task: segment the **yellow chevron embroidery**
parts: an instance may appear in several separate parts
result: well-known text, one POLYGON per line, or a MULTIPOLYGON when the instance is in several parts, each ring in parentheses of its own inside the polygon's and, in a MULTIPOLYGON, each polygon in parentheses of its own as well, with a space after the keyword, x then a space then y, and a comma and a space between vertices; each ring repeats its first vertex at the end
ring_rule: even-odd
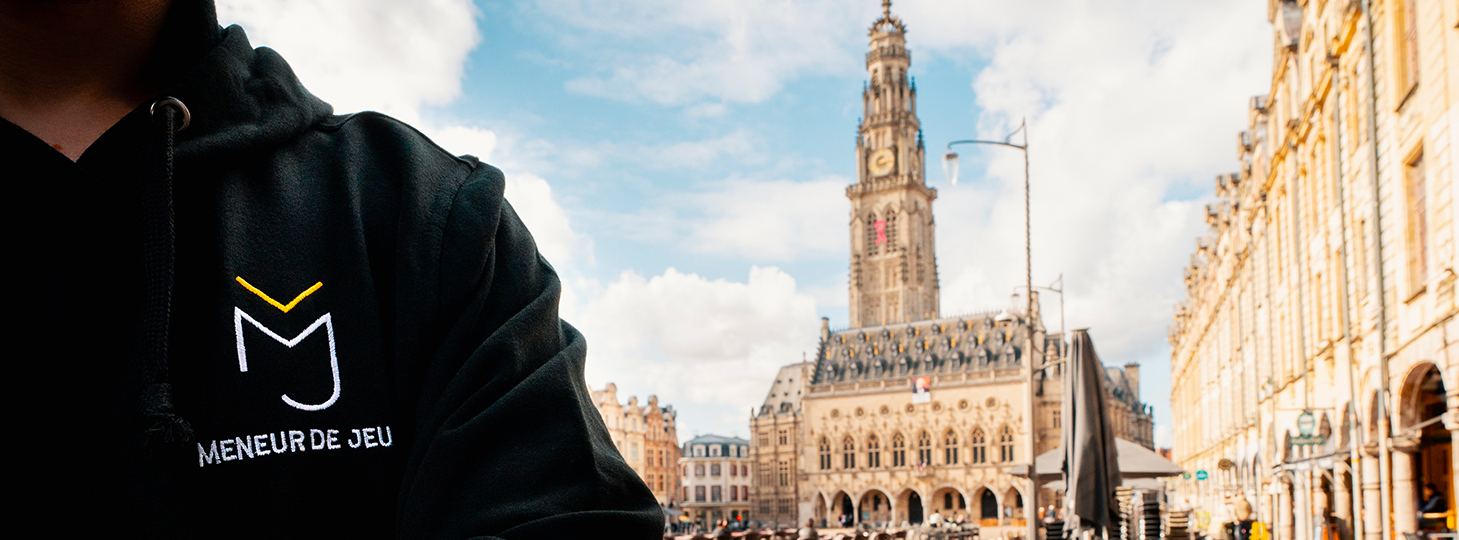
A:
POLYGON ((287 304, 283 304, 272 298, 246 281, 241 276, 237 276, 236 281, 246 289, 260 297, 286 314, 304 299, 322 287, 322 282, 318 282, 302 292, 287 304))

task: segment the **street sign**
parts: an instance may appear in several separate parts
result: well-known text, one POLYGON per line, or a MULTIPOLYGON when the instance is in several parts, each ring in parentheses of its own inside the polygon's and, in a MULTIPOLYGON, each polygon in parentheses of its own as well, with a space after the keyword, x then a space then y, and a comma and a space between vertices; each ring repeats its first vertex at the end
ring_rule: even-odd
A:
POLYGON ((1303 436, 1311 436, 1316 426, 1316 420, 1310 409, 1303 411, 1298 417, 1296 422, 1299 433, 1303 436))
POLYGON ((1218 463, 1218 468, 1222 470, 1228 470, 1233 469, 1235 465, 1231 460, 1226 458, 1222 458, 1218 463))
POLYGON ((1302 446, 1320 445, 1325 444, 1327 437, 1322 435, 1314 435, 1314 431, 1317 423, 1315 417, 1310 409, 1306 409, 1297 417, 1296 424, 1300 435, 1291 438, 1292 444, 1302 446))
POLYGON ((1202 469, 1197 471, 1195 477, 1197 480, 1202 481, 1206 480, 1208 478, 1208 474, 1206 470, 1202 469))
POLYGON ((1293 445, 1301 446, 1322 445, 1327 441, 1327 437, 1319 435, 1301 435, 1290 438, 1293 445))

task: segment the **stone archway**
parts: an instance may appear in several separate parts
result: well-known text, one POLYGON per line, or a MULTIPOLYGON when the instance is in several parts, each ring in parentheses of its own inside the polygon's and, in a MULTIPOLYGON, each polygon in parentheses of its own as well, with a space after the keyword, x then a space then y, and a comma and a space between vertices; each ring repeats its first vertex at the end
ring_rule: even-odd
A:
POLYGON ((944 521, 956 521, 961 515, 965 520, 968 516, 967 499, 962 492, 956 488, 946 486, 934 490, 926 505, 929 512, 937 512, 944 521))
POLYGON ((853 500, 849 494, 844 491, 837 490, 832 496, 828 514, 835 526, 845 526, 846 523, 854 523, 856 514, 853 500))
POLYGON ((1002 498, 1004 512, 1002 516, 1014 519, 1023 519, 1025 509, 1023 499, 1022 492, 1015 487, 1009 487, 1002 498))
POLYGON ((906 508, 905 513, 899 512, 899 517, 904 521, 911 524, 919 524, 925 521, 926 514, 922 498, 915 490, 910 489, 906 489, 896 497, 897 504, 897 508, 906 508))
POLYGON ((893 500, 885 491, 877 488, 872 488, 863 493, 858 499, 857 510, 857 522, 882 523, 893 523, 897 517, 893 500))
POLYGON ((995 492, 991 488, 983 487, 975 491, 973 498, 975 506, 976 515, 979 520, 997 520, 1000 516, 999 506, 999 501, 995 492))
POLYGON ((1398 425, 1394 426, 1393 481, 1393 511, 1395 518, 1395 529, 1399 532, 1413 532, 1423 529, 1442 528, 1444 520, 1441 514, 1454 510, 1453 464, 1452 441, 1442 419, 1448 408, 1446 387, 1439 368, 1430 362, 1419 362, 1410 369, 1400 390, 1397 412, 1398 425), (1437 494, 1446 504, 1426 503, 1426 499, 1437 494))
POLYGON ((824 527, 827 523, 827 511, 829 503, 825 496, 821 493, 817 493, 814 500, 813 517, 820 526, 824 527))

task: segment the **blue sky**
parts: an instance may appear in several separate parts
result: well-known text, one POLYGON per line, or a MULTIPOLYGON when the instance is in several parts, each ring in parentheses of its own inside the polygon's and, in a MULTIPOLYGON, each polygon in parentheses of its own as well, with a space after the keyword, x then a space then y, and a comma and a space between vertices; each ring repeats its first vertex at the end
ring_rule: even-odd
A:
MULTIPOLYGON (((847 184, 854 181, 854 141, 861 103, 867 28, 880 12, 879 2, 832 0, 542 0, 526 2, 248 1, 220 1, 220 20, 243 25, 255 43, 278 48, 309 88, 341 111, 376 109, 415 124, 448 150, 477 155, 507 172, 509 197, 564 280, 563 316, 589 338, 589 384, 616 383, 621 398, 654 394, 679 409, 681 438, 706 433, 746 436, 748 411, 762 400, 778 367, 813 352, 820 317, 846 325, 847 184)), ((1260 0, 1225 3, 1133 1, 1114 6, 1073 0, 1028 2, 905 0, 892 8, 907 23, 932 185, 941 191, 935 206, 943 315, 1005 306, 1022 277, 1022 156, 1008 150, 963 150, 962 182, 947 186, 938 161, 947 140, 1000 137, 1027 117, 1032 139, 1034 282, 1047 285, 1063 274, 1070 328, 1089 327, 1106 364, 1142 363, 1143 398, 1156 407, 1157 439, 1169 444, 1169 348, 1164 335, 1194 238, 1203 233, 1202 210, 1215 175, 1236 169, 1234 135, 1244 127, 1246 97, 1263 92, 1270 75, 1270 27, 1260 0)), ((1045 298, 1046 313, 1058 313, 1054 298, 1045 298)))

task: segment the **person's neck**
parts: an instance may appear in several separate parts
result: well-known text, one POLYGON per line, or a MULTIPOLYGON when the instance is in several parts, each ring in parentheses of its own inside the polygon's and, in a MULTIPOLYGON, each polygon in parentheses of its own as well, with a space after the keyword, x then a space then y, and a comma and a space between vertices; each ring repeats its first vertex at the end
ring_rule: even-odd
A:
POLYGON ((171 0, 96 0, 84 2, 60 1, 0 1, 0 116, 34 135, 74 161, 109 128, 157 91, 154 78, 146 70, 147 60, 161 32, 171 0))

